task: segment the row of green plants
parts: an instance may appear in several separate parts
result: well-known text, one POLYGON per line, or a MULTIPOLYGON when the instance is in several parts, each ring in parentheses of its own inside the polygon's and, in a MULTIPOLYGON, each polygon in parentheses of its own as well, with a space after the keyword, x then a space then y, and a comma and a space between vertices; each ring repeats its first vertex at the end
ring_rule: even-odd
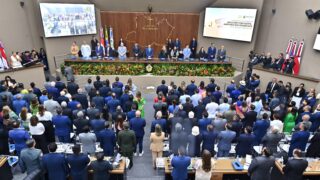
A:
POLYGON ((149 73, 153 75, 164 76, 211 76, 230 77, 234 75, 235 70, 231 64, 172 64, 168 63, 156 64, 134 63, 130 64, 131 63, 96 63, 90 62, 86 63, 71 62, 67 62, 61 66, 62 73, 65 65, 71 66, 73 70, 75 75, 143 75, 149 73))

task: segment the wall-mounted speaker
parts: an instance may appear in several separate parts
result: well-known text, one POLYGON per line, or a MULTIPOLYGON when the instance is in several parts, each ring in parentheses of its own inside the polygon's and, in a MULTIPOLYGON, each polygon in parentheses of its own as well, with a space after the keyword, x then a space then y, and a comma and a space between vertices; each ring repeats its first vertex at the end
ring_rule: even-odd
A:
POLYGON ((306 10, 305 13, 308 18, 308 19, 312 19, 314 17, 314 13, 313 10, 309 9, 310 10, 306 10))

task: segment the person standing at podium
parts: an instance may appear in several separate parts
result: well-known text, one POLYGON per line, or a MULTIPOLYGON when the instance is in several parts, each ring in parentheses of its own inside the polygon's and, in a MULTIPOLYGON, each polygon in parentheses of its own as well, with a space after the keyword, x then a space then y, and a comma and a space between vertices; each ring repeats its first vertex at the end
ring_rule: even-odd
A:
POLYGON ((152 59, 154 54, 153 49, 150 44, 149 44, 147 48, 145 50, 145 55, 147 60, 151 60, 152 59))
POLYGON ((126 46, 125 47, 123 41, 118 48, 118 58, 121 60, 125 60, 126 58, 127 49, 126 46))
POLYGON ((190 46, 189 44, 191 50, 191 54, 190 58, 194 58, 192 59, 196 58, 197 46, 197 41, 194 36, 193 38, 190 42, 190 46))
POLYGON ((86 42, 85 40, 81 46, 81 53, 84 60, 86 60, 90 59, 91 52, 91 48, 90 47, 86 42))

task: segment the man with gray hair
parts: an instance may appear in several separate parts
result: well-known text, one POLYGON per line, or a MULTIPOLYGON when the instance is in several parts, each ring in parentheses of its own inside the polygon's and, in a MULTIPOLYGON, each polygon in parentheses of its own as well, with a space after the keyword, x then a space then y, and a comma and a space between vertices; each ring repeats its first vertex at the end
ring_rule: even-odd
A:
POLYGON ((188 138, 187 134, 183 131, 182 126, 180 123, 176 123, 174 131, 171 133, 170 140, 170 144, 171 150, 176 156, 178 153, 178 148, 182 146, 185 147, 187 146, 188 138))
POLYGON ((161 111, 157 111, 156 115, 156 119, 152 121, 151 127, 151 131, 149 132, 155 132, 155 127, 158 123, 160 125, 163 132, 166 132, 166 120, 162 118, 162 113, 161 111))
MULTIPOLYGON (((146 125, 146 123, 145 119, 141 118, 141 112, 139 110, 135 112, 136 117, 131 119, 130 118, 129 125, 130 123, 130 128, 135 132, 136 140, 136 145, 139 145, 139 156, 142 156, 144 152, 143 149, 143 138, 145 133, 144 129, 146 125)), ((135 148, 135 150, 135 157, 137 154, 136 152, 137 148, 135 148)))
POLYGON ((74 125, 76 128, 76 134, 78 135, 83 132, 83 128, 86 126, 89 126, 89 122, 86 118, 85 120, 84 113, 81 111, 80 110, 77 114, 77 118, 74 121, 74 125))
POLYGON ((280 131, 278 127, 276 126, 271 126, 271 132, 265 134, 261 141, 261 142, 263 145, 263 147, 265 147, 269 149, 271 153, 278 153, 277 148, 282 138, 284 138, 284 134, 278 132, 280 131))
POLYGON ((30 139, 26 141, 27 148, 23 149, 21 152, 20 157, 20 161, 19 161, 22 172, 23 172, 27 171, 27 175, 29 175, 35 171, 37 171, 39 175, 41 171, 41 160, 42 154, 41 150, 35 148, 35 141, 34 139, 30 139))
POLYGON ((310 130, 311 126, 312 126, 312 122, 308 120, 310 120, 310 115, 306 114, 302 116, 302 122, 300 122, 295 126, 295 130, 299 130, 299 127, 301 123, 304 124, 305 127, 307 131, 310 130))

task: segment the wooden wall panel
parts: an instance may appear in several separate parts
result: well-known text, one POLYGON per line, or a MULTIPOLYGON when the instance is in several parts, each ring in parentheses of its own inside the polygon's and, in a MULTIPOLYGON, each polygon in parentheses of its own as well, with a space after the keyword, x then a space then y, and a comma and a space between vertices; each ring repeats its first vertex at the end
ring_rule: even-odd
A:
POLYGON ((199 18, 199 14, 183 13, 154 13, 130 12, 131 13, 123 12, 109 12, 105 11, 101 13, 101 25, 113 28, 115 47, 116 49, 118 45, 121 37, 124 40, 128 49, 130 53, 134 43, 137 42, 141 47, 145 47, 150 43, 155 50, 155 56, 157 56, 161 48, 166 42, 168 38, 174 39, 178 37, 182 43, 182 47, 190 43, 190 41, 193 37, 197 38, 198 32, 199 18))

